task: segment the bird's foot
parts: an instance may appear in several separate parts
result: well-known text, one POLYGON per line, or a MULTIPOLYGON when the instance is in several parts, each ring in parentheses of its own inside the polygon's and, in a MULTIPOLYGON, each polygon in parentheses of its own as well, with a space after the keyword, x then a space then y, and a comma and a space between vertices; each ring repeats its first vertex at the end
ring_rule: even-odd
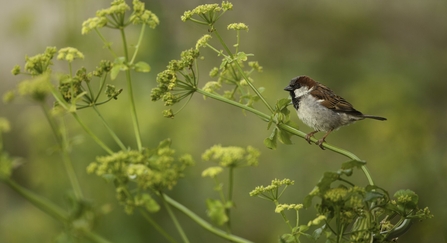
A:
POLYGON ((314 135, 314 134, 318 132, 319 131, 314 131, 312 132, 308 134, 307 134, 305 138, 308 143, 311 144, 311 139, 314 135))
POLYGON ((325 149, 322 144, 326 142, 325 139, 326 138, 321 138, 323 139, 319 139, 317 142, 317 144, 322 150, 326 150, 325 149))

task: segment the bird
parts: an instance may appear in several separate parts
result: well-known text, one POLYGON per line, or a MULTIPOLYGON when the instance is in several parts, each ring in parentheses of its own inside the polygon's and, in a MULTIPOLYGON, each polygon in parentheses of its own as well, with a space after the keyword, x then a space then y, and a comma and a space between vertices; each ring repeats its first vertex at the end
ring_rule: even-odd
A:
POLYGON ((347 101, 333 92, 332 90, 320 83, 307 76, 299 76, 292 79, 289 84, 284 90, 289 92, 292 99, 291 103, 296 110, 299 118, 302 122, 314 130, 306 135, 305 139, 310 145, 311 141, 311 138, 318 132, 322 131, 327 133, 322 138, 318 140, 316 144, 322 149, 324 150, 323 144, 328 135, 333 131, 345 126, 366 118, 383 121, 388 120, 383 117, 370 115, 366 115, 356 109, 347 101))

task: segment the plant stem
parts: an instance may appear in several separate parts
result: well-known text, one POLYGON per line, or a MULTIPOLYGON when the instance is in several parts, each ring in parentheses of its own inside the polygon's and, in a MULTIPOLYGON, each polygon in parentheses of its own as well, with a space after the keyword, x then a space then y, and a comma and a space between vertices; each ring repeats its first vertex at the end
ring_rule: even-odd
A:
POLYGON ((219 229, 215 228, 210 224, 204 220, 187 208, 181 204, 177 202, 165 194, 164 197, 165 201, 182 212, 189 217, 194 221, 205 229, 215 234, 220 237, 228 240, 233 242, 244 243, 251 243, 251 241, 245 239, 225 232, 219 229))
MULTIPOLYGON (((270 122, 270 117, 266 114, 260 111, 242 104, 238 102, 231 100, 225 98, 219 95, 209 93, 200 89, 198 89, 195 91, 203 95, 219 101, 224 102, 237 107, 248 111, 259 116, 263 121, 270 122)), ((338 153, 351 159, 357 161, 361 161, 356 155, 348 151, 334 146, 327 143, 323 143, 323 147, 334 152, 338 153)), ((282 129, 293 134, 302 138, 306 137, 305 133, 289 125, 282 123, 277 125, 282 129)), ((366 166, 364 164, 361 168, 367 179, 370 185, 374 185, 372 178, 366 166)), ((311 138, 314 143, 317 142, 317 139, 311 138)))
MULTIPOLYGON (((138 150, 141 151, 142 149, 142 144, 140 135, 140 131, 139 127, 134 98, 132 86, 132 82, 130 70, 128 69, 124 72, 126 73, 126 77, 128 90, 129 97, 131 105, 131 114, 134 130, 135 135, 137 143, 138 150)), ((125 54, 125 60, 128 65, 128 53, 127 42, 124 30, 123 28, 120 28, 121 35, 123 43, 123 47, 125 54)))
POLYGON ((167 202, 166 198, 167 196, 162 192, 160 192, 160 195, 162 199, 163 203, 175 225, 177 229, 183 240, 183 242, 188 243, 189 243, 189 241, 187 237, 177 219, 175 215, 167 202))
POLYGON ((145 210, 140 209, 140 212, 147 221, 162 235, 170 242, 172 243, 176 243, 178 242, 174 239, 150 217, 145 210))
POLYGON ((67 223, 69 219, 69 215, 63 210, 59 207, 47 199, 40 196, 25 188, 8 178, 4 182, 11 188, 26 199, 35 206, 57 220, 62 222, 67 223))
POLYGON ((42 109, 55 137, 61 153, 63 163, 71 185, 73 189, 76 199, 80 201, 83 197, 82 191, 70 158, 67 151, 67 143, 65 138, 61 135, 57 125, 53 118, 50 114, 48 107, 43 103, 41 103, 42 109))
POLYGON ((105 239, 99 235, 87 229, 83 229, 85 230, 82 230, 82 236, 83 236, 88 239, 92 241, 92 242, 101 243, 111 243, 111 242, 105 239))
POLYGON ((137 45, 135 46, 135 50, 131 60, 130 60, 129 64, 133 64, 134 61, 139 50, 141 43, 143 39, 145 30, 146 24, 143 23, 142 26, 139 37, 137 45))
MULTIPOLYGON (((228 196, 228 202, 232 203, 233 189, 234 171, 234 167, 230 167, 229 170, 229 177, 228 196)), ((228 218, 228 220, 226 224, 227 226, 227 230, 230 234, 231 232, 231 209, 227 207, 226 207, 225 211, 228 218)))
POLYGON ((93 108, 97 114, 100 118, 106 128, 112 137, 119 146, 120 146, 121 150, 125 151, 126 149, 125 145, 122 142, 116 134, 110 127, 101 114, 96 106, 97 105, 93 105, 93 108))
MULTIPOLYGON (((273 113, 274 111, 272 107, 270 105, 262 95, 259 91, 252 83, 247 76, 237 61, 234 62, 237 68, 241 75, 247 83, 256 94, 261 100, 269 110, 269 111, 273 113)), ((215 27, 213 31, 228 54, 229 56, 230 54, 231 59, 234 60, 234 56, 231 52, 228 47, 223 40, 215 27)))
POLYGON ((84 131, 88 133, 96 143, 102 147, 105 151, 111 155, 113 154, 113 151, 98 138, 86 125, 82 122, 77 114, 77 113, 72 112, 71 114, 73 115, 76 120, 84 130, 84 131))

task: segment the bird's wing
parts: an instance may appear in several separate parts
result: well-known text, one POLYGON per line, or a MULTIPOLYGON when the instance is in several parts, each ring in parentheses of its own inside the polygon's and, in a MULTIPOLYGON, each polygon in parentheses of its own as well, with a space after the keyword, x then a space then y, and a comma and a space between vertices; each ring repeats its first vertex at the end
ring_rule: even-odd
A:
POLYGON ((364 115, 360 112, 354 109, 352 105, 347 101, 343 98, 339 96, 334 93, 328 88, 326 86, 319 84, 321 85, 317 88, 311 91, 311 94, 319 100, 321 105, 325 106, 327 108, 340 113, 345 113, 353 115, 361 116, 364 115))

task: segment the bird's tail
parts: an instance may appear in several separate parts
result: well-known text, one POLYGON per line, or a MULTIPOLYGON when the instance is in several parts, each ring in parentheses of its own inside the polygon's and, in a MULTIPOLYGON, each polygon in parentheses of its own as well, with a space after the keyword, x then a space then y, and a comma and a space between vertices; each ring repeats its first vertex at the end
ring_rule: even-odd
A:
POLYGON ((369 118, 382 121, 388 120, 386 118, 377 116, 369 115, 363 115, 364 118, 369 118))

